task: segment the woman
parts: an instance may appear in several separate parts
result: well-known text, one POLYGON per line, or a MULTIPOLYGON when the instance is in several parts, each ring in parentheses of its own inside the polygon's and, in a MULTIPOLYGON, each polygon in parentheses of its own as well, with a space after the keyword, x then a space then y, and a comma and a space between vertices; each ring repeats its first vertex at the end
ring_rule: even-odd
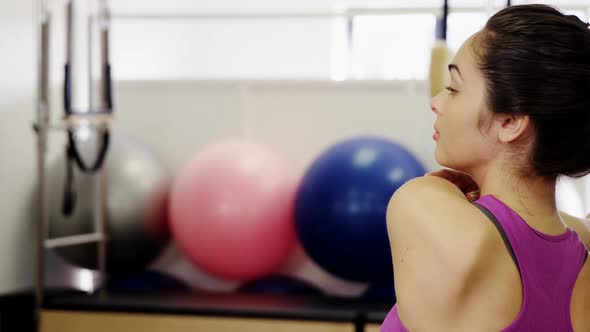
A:
POLYGON ((590 32, 586 23, 544 5, 510 6, 491 17, 486 26, 463 44, 449 67, 451 78, 449 87, 432 100, 431 109, 436 115, 435 129, 436 159, 441 165, 457 171, 441 171, 410 181, 396 192, 388 206, 387 221, 393 259, 397 302, 382 325, 382 331, 590 331, 590 262, 587 258, 590 234, 582 221, 558 212, 555 200, 556 179, 560 175, 581 176, 590 172, 590 32), (468 198, 477 189, 481 195, 473 202, 468 198))

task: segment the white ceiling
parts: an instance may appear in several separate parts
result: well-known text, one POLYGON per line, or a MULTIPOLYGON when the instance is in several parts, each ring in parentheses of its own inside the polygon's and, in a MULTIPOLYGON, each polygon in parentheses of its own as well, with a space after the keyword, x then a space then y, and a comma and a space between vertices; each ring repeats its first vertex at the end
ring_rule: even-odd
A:
MULTIPOLYGON (((110 0, 109 3, 113 11, 117 13, 141 13, 192 12, 216 12, 220 11, 241 12, 284 11, 296 10, 301 11, 319 11, 334 10, 346 8, 360 8, 375 7, 380 8, 437 7, 442 4, 442 0, 110 0)), ((506 0, 448 0, 451 7, 464 7, 481 6, 485 8, 492 4, 497 7, 505 6, 506 0)), ((590 6, 590 0, 555 0, 549 1, 513 0, 512 4, 531 3, 546 3, 561 6, 590 6)))

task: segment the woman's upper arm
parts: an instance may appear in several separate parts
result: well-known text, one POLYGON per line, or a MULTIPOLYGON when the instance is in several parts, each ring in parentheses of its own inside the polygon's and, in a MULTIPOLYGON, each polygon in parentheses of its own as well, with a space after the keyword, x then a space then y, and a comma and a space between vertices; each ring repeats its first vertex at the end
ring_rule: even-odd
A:
POLYGON ((477 209, 473 207, 456 187, 446 180, 432 177, 422 177, 410 181, 395 193, 389 203, 387 213, 387 225, 392 253, 399 315, 408 328, 421 329, 444 326, 446 322, 451 323, 459 308, 453 304, 463 291, 464 282, 479 253, 477 249, 481 237, 477 234, 482 231, 477 222, 467 222, 471 218, 481 218, 477 209))
POLYGON ((459 189, 449 182, 443 179, 435 177, 421 177, 410 181, 403 186, 392 196, 387 209, 387 221, 389 237, 392 241, 393 249, 415 247, 415 251, 430 255, 419 258, 423 260, 433 256, 439 259, 444 259, 439 255, 447 255, 454 261, 445 263, 447 268, 455 262, 457 257, 453 253, 463 252, 464 238, 465 233, 477 229, 477 223, 467 222, 470 214, 479 214, 476 208, 472 206, 459 189), (426 241, 418 245, 417 240, 426 241))

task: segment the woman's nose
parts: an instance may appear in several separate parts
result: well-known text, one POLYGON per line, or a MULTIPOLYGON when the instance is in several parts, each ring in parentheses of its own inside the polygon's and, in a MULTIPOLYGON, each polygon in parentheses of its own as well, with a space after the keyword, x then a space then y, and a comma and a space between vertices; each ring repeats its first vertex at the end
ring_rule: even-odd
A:
POLYGON ((441 91, 431 99, 430 104, 431 111, 437 114, 440 112, 441 98, 444 91, 441 91))

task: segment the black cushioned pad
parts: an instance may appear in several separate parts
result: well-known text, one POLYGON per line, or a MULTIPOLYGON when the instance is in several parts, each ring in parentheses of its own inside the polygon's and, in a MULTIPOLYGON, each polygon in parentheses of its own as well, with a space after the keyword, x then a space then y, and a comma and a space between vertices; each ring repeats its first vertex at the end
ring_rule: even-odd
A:
POLYGON ((46 296, 43 307, 47 309, 64 310, 148 313, 240 317, 262 318, 269 319, 285 319, 353 322, 357 324, 361 322, 381 323, 393 304, 370 302, 353 299, 318 297, 292 297, 268 295, 234 294, 215 294, 190 292, 188 293, 128 293, 122 294, 110 293, 89 295, 77 293, 53 294, 46 296))

